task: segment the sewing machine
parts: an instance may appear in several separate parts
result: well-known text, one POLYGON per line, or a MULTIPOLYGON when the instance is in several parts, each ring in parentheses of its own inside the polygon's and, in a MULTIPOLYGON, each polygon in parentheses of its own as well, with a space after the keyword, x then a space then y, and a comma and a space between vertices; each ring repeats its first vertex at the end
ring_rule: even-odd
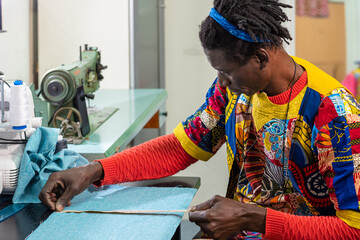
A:
MULTIPOLYGON (((83 139, 90 131, 89 120, 85 98, 94 99, 94 93, 99 87, 99 81, 104 79, 100 72, 108 67, 102 65, 100 52, 97 47, 89 47, 86 44, 83 52, 80 46, 80 57, 79 61, 69 64, 62 65, 45 73, 41 81, 40 93, 46 102, 49 103, 47 118, 48 118, 47 126, 60 128, 63 136, 73 143, 80 143, 83 139)), ((40 116, 44 109, 38 109, 38 104, 35 104, 35 112, 36 116, 40 116)))
POLYGON ((84 136, 90 132, 90 127, 85 98, 94 98, 93 94, 99 87, 99 81, 103 78, 101 74, 101 70, 107 67, 100 65, 100 53, 96 47, 89 47, 85 44, 85 50, 80 52, 80 61, 67 65, 63 65, 47 72, 42 79, 40 92, 45 101, 38 97, 32 84, 28 86, 23 82, 18 80, 14 82, 6 81, 4 74, 0 71, 0 109, 1 113, 0 132, 0 194, 13 194, 17 186, 21 159, 24 151, 27 140, 40 125, 60 128, 62 134, 66 139, 82 141, 84 136), (14 90, 22 87, 22 93, 19 95, 14 94, 14 90), (16 113, 13 112, 18 109, 16 113))
POLYGON ((0 194, 10 194, 14 193, 17 186, 21 159, 22 157, 27 139, 30 137, 37 127, 41 126, 41 118, 36 118, 34 114, 34 104, 32 94, 29 88, 23 82, 18 80, 13 83, 7 82, 5 83, 5 75, 0 71, 0 109, 1 113, 0 132, 0 194), (23 89, 23 95, 16 95, 11 91, 11 87, 15 88, 16 83, 22 85, 23 89), (17 104, 20 103, 23 108, 19 115, 15 112, 17 104), (22 120, 21 126, 17 126, 16 121, 20 119, 22 120), (18 96, 23 96, 19 100, 18 96), (15 117, 11 115, 15 113, 15 117))

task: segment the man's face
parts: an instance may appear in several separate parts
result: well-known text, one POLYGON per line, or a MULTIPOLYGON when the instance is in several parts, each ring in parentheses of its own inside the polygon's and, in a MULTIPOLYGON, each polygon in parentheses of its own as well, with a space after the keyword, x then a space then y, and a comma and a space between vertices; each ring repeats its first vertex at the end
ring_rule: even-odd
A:
POLYGON ((264 70, 261 70, 259 61, 255 56, 250 59, 245 65, 241 65, 241 64, 235 61, 230 61, 226 56, 224 51, 220 50, 210 50, 204 49, 207 58, 212 67, 218 71, 218 80, 221 86, 226 87, 232 92, 237 95, 244 94, 248 96, 254 95, 256 93, 265 90, 268 84, 264 77, 264 70))

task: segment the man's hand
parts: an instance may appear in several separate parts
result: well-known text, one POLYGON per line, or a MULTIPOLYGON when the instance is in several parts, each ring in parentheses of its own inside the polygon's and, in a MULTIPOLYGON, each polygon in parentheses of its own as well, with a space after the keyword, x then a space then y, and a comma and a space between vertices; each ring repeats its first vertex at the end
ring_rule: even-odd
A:
POLYGON ((209 200, 191 208, 189 215, 189 220, 196 223, 200 227, 202 231, 206 233, 215 239, 224 240, 228 239, 239 234, 244 230, 265 233, 265 228, 266 208, 262 208, 255 205, 241 203, 231 199, 226 198, 216 195, 209 200))
POLYGON ((65 206, 69 206, 71 203, 71 199, 89 187, 92 183, 101 179, 103 175, 103 170, 102 165, 98 162, 92 162, 90 164, 66 170, 59 172, 52 173, 40 193, 39 198, 45 206, 57 211, 62 211, 65 206))

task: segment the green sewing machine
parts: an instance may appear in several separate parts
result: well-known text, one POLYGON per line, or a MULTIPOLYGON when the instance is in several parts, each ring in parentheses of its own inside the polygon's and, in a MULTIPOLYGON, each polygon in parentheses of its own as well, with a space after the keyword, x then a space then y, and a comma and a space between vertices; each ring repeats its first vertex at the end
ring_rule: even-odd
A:
POLYGON ((63 136, 67 138, 81 139, 90 132, 90 127, 86 103, 86 98, 94 99, 94 93, 99 87, 99 83, 103 78, 101 71, 107 67, 102 65, 100 52, 97 47, 89 47, 85 44, 84 50, 80 49, 80 60, 71 64, 64 64, 45 73, 41 81, 40 92, 42 97, 48 104, 47 109, 45 109, 39 98, 34 98, 35 102, 35 111, 37 116, 43 116, 43 122, 48 126, 60 128, 63 136), (47 114, 43 112, 47 110, 47 114))

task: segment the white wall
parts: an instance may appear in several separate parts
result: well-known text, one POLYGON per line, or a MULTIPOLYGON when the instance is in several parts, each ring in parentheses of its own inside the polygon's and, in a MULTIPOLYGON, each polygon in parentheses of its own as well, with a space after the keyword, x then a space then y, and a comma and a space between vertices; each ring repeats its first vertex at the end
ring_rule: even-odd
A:
MULTIPOLYGON (((168 116, 167 121, 167 132, 171 133, 173 128, 181 121, 191 114, 204 102, 206 92, 216 76, 216 72, 207 61, 202 49, 198 36, 199 26, 202 21, 208 14, 212 6, 212 2, 208 0, 167 0, 165 3, 165 45, 166 61, 165 85, 169 95, 167 103, 168 116)), ((228 178, 225 147, 223 147, 220 152, 207 162, 200 161, 178 174, 185 176, 201 176, 201 186, 192 204, 196 204, 208 200, 212 195, 217 194, 224 195, 225 193, 228 178)))
POLYGON ((288 8, 284 9, 284 11, 287 15, 290 20, 283 25, 288 29, 293 39, 290 43, 288 46, 285 42, 284 45, 284 47, 287 52, 291 55, 296 55, 295 50, 296 39, 295 30, 295 19, 296 21, 295 14, 295 6, 296 8, 295 0, 282 0, 280 1, 289 5, 293 6, 293 8, 288 8))
POLYGON ((360 55, 359 57, 360 50, 360 46, 359 42, 360 36, 360 20, 359 16, 360 2, 359 0, 345 0, 345 5, 346 39, 346 46, 347 51, 346 52, 347 58, 346 69, 346 73, 351 72, 359 66, 354 61, 360 61, 360 55))
POLYGON ((29 26, 29 0, 2 0, 3 28, 3 30, 8 31, 4 33, 0 33, 0 71, 4 72, 5 78, 9 80, 20 79, 29 84, 30 69, 29 26))
POLYGON ((41 78, 45 72, 64 63, 68 64, 79 60, 79 46, 86 44, 98 47, 101 52, 102 64, 109 67, 102 72, 104 79, 101 83, 101 88, 129 88, 129 36, 128 1, 122 0, 64 0, 60 1, 56 0, 38 0, 39 26, 39 77, 41 78))

